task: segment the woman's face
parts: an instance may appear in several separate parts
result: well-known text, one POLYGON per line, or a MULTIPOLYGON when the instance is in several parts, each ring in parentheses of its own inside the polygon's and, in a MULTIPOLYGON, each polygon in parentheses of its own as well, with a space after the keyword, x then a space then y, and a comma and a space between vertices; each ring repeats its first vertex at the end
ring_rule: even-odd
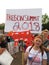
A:
POLYGON ((42 34, 44 37, 44 39, 48 37, 48 31, 43 31, 42 34))
POLYGON ((38 47, 40 47, 42 43, 42 40, 39 38, 35 38, 34 41, 34 45, 38 47))
POLYGON ((44 32, 45 39, 46 38, 48 37, 48 32, 44 32))

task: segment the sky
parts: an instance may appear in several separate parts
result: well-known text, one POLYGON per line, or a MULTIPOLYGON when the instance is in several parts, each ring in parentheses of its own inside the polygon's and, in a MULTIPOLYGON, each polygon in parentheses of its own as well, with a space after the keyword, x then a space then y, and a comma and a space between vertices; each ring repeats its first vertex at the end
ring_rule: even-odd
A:
POLYGON ((46 13, 47 13, 48 17, 49 15, 49 0, 0 0, 0 23, 5 23, 6 19, 6 9, 29 9, 38 8, 42 8, 42 15, 46 13))

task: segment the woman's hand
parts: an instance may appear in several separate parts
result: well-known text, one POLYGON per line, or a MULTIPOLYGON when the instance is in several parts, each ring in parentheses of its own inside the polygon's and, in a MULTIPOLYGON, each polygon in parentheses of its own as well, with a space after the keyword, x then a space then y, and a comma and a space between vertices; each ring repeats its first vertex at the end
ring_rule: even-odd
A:
POLYGON ((5 48, 0 48, 0 56, 5 50, 5 48))

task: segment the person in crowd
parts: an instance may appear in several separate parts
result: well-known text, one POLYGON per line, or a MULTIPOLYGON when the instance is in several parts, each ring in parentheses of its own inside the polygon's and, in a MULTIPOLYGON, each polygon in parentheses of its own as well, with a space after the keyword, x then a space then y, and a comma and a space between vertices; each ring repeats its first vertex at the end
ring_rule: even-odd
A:
POLYGON ((19 51, 23 51, 24 50, 25 51, 26 46, 24 41, 23 40, 19 40, 18 47, 19 45, 19 51))
POLYGON ((42 34, 41 34, 43 38, 43 49, 46 51, 47 55, 47 64, 49 65, 49 43, 48 34, 48 30, 46 29, 44 30, 43 30, 42 34))
POLYGON ((47 57, 46 53, 43 49, 42 47, 42 43, 43 41, 41 36, 36 36, 34 39, 33 44, 34 45, 30 46, 27 48, 25 53, 24 54, 24 65, 47 65, 47 57))
MULTIPOLYGON (((2 55, 2 54, 5 50, 5 46, 3 46, 2 41, 2 36, 0 39, 0 55, 2 55)), ((0 65, 2 65, 1 62, 0 65)))
POLYGON ((6 44, 2 43, 3 38, 1 36, 0 41, 0 56, 5 50, 5 45, 6 44))
POLYGON ((11 65, 11 64, 13 60, 13 58, 7 50, 6 46, 7 48, 6 43, 7 45, 6 41, 6 37, 2 36, 4 37, 0 38, 0 65, 11 65), (7 58, 6 59, 6 57, 7 57, 7 58), (10 61, 9 62, 9 60, 10 60, 10 61), (6 63, 6 61, 7 61, 7 62, 6 63))
POLYGON ((6 48, 7 50, 7 45, 6 36, 3 36, 1 42, 1 44, 2 48, 6 48))

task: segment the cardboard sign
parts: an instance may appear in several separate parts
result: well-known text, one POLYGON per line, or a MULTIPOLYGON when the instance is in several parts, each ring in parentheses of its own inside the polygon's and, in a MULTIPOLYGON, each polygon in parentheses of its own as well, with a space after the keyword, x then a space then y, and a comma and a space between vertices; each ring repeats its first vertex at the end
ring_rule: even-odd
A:
POLYGON ((28 31, 29 30, 33 33, 41 33, 41 28, 42 30, 41 24, 42 26, 41 20, 42 10, 40 9, 7 9, 6 12, 6 19, 5 28, 5 32, 9 32, 12 31, 17 32, 28 31))
POLYGON ((12 63, 13 59, 13 58, 7 50, 5 50, 0 56, 0 63, 3 65, 10 65, 12 63))

